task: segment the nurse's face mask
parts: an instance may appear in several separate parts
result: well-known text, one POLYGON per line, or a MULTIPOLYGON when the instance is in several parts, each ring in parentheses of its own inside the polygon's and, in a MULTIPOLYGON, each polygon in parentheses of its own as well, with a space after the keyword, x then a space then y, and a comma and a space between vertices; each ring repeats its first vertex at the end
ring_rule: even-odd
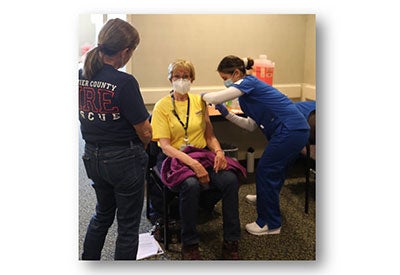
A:
POLYGON ((226 88, 228 88, 233 85, 234 81, 233 83, 233 79, 232 81, 234 74, 235 76, 236 71, 235 70, 232 74, 231 78, 224 81, 224 84, 226 88))

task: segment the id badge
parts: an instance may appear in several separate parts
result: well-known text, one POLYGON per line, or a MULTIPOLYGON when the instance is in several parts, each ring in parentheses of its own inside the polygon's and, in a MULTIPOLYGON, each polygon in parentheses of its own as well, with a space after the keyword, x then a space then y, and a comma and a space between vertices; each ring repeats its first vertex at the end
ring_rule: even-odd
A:
POLYGON ((189 144, 182 144, 180 147, 180 151, 183 151, 185 149, 187 149, 185 148, 192 145, 189 144))
POLYGON ((180 151, 184 151, 184 149, 189 145, 183 144, 180 146, 180 151))

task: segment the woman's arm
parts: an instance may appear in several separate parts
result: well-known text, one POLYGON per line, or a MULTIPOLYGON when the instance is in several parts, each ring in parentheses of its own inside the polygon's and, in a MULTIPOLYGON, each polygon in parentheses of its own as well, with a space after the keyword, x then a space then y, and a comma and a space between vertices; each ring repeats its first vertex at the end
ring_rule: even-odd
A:
POLYGON ((147 148, 148 145, 151 140, 152 136, 152 128, 150 124, 149 120, 146 120, 141 123, 134 125, 133 126, 138 136, 142 142, 145 148, 147 148))
POLYGON ((229 112, 227 108, 222 104, 216 104, 215 107, 221 114, 224 117, 228 120, 240 127, 249 131, 253 131, 258 127, 255 121, 249 117, 245 118, 229 112))
POLYGON ((201 183, 207 183, 210 181, 208 173, 204 167, 196 160, 190 157, 190 156, 183 152, 175 148, 171 145, 170 140, 169 138, 160 138, 159 140, 160 146, 164 154, 168 156, 168 157, 177 158, 186 165, 192 169, 201 183))
POLYGON ((219 104, 231 100, 245 94, 238 89, 234 87, 230 87, 226 89, 218 92, 213 92, 207 93, 202 95, 202 99, 207 102, 214 104, 218 104, 220 108, 216 108, 222 113, 224 113, 223 116, 230 121, 240 127, 245 129, 249 131, 254 131, 258 126, 254 120, 249 117, 245 118, 241 117, 229 112, 224 106, 219 104), (223 108, 225 112, 220 109, 223 108))
POLYGON ((251 132, 258 128, 258 126, 254 120, 252 118, 248 117, 241 117, 237 115, 232 113, 227 113, 229 114, 225 116, 225 118, 238 126, 251 132))
POLYGON ((215 172, 217 172, 226 168, 227 164, 227 162, 224 155, 224 152, 221 147, 219 142, 214 133, 212 125, 209 117, 208 110, 206 107, 205 118, 206 127, 205 132, 205 138, 207 143, 207 147, 211 150, 216 154, 214 161, 214 167, 215 172))
POLYGON ((206 93, 202 95, 202 99, 207 102, 209 103, 216 104, 225 102, 236 98, 244 94, 238 89, 234 87, 230 87, 221 91, 213 92, 206 93))

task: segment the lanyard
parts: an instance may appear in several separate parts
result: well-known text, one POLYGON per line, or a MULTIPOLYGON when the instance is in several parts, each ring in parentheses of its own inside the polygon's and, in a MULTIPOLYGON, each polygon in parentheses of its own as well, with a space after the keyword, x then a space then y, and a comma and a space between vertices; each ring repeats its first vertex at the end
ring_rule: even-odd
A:
POLYGON ((184 140, 187 146, 189 144, 188 141, 189 141, 188 138, 187 132, 189 120, 190 104, 190 99, 188 94, 188 99, 186 117, 186 123, 184 124, 178 115, 176 111, 176 108, 174 96, 171 93, 171 98, 173 106, 174 109, 172 111, 175 116, 178 120, 180 124, 181 124, 183 128, 185 133, 184 140))

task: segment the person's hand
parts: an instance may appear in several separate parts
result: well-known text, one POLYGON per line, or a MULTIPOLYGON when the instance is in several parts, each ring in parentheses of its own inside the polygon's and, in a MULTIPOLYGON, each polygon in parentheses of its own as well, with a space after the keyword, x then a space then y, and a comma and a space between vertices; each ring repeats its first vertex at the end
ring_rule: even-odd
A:
POLYGON ((215 105, 215 109, 216 109, 220 112, 223 117, 226 117, 229 113, 229 112, 225 106, 224 104, 217 104, 215 105))
POLYGON ((218 150, 215 157, 214 162, 214 167, 213 167, 215 172, 217 173, 218 171, 223 170, 227 167, 227 161, 224 154, 222 150, 218 150))
POLYGON ((207 171, 201 163, 197 161, 195 161, 195 162, 191 167, 195 174, 198 179, 199 179, 200 183, 204 184, 209 183, 210 180, 209 175, 207 171))

